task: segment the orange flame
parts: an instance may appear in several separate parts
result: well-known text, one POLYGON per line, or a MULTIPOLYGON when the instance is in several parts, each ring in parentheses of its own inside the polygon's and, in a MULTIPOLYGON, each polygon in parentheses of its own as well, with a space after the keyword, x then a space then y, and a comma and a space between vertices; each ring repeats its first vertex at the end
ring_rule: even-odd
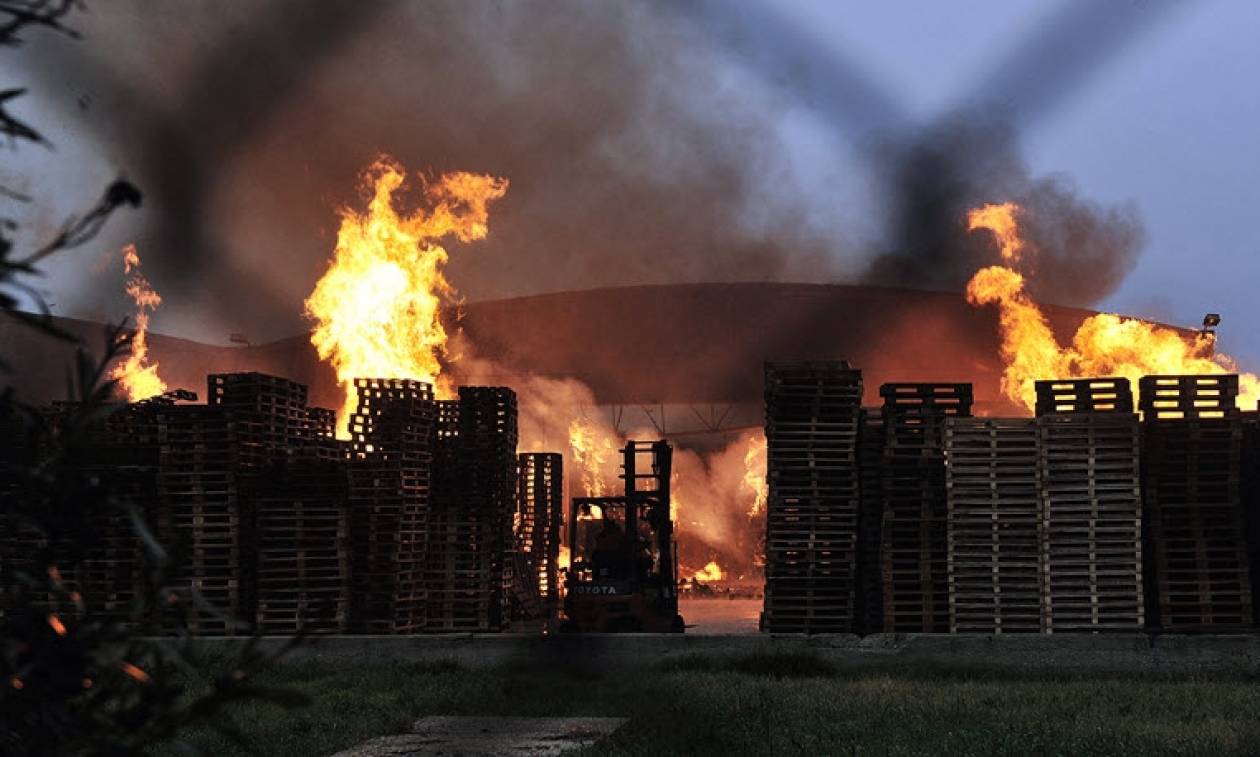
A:
POLYGON ((767 468, 767 441, 763 434, 749 437, 744 459, 745 470, 743 480, 745 487, 752 491, 754 498, 752 505, 748 512, 749 517, 757 516, 764 511, 768 495, 768 489, 765 472, 767 468))
POLYGON ((49 614, 47 617, 47 623, 58 636, 66 636, 67 630, 63 622, 54 614, 49 614))
POLYGON ((701 583, 719 581, 723 579, 724 573, 716 561, 711 561, 702 569, 694 574, 694 580, 701 583))
MULTIPOLYGON (((1024 291, 1025 278, 1013 268, 992 265, 977 272, 967 285, 966 297, 973 306, 997 304, 1002 338, 1001 353, 1006 365, 1001 383, 1002 393, 1032 411, 1035 407, 1035 381, 1048 379, 1117 376, 1129 379, 1135 389, 1141 376, 1161 374, 1196 375, 1239 373, 1235 360, 1226 355, 1214 352, 1215 338, 1205 332, 1188 341, 1177 331, 1141 320, 1103 313, 1091 316, 1080 325, 1069 347, 1059 345, 1041 309, 1024 291)), ((1006 257, 1006 248, 1024 249, 1016 224, 1007 228, 1003 219, 1013 219, 1018 206, 1008 203, 1001 207, 1010 206, 1014 209, 994 222, 974 222, 976 211, 969 214, 970 229, 984 228, 992 230, 1006 257)), ((1240 373, 1239 408, 1254 409, 1260 399, 1260 378, 1251 373, 1240 373)))
POLYGON ((159 306, 163 300, 139 271, 141 262, 135 244, 129 244, 123 249, 124 271, 129 277, 126 283, 126 291, 136 304, 135 332, 132 338, 130 352, 126 360, 112 369, 110 378, 118 381, 127 393, 129 401, 135 402, 161 394, 167 390, 167 386, 157 374, 158 364, 148 362, 147 334, 149 323, 149 313, 159 306))
POLYGON ((422 184, 428 207, 399 214, 393 196, 406 184, 402 166, 382 157, 365 172, 364 182, 371 195, 365 214, 343 208, 337 242, 330 265, 305 303, 305 312, 316 324, 311 339, 321 359, 330 361, 346 394, 338 420, 339 435, 347 435, 348 419, 356 404, 352 380, 362 377, 415 379, 432 383, 444 397, 451 394, 440 378, 440 359, 445 353, 448 334, 441 320, 441 307, 455 298, 455 291, 442 272, 449 254, 437 241, 450 235, 462 242, 478 241, 488 234, 488 203, 504 196, 509 185, 507 179, 456 171, 422 184))
POLYGON ((600 497, 605 495, 606 489, 603 473, 604 467, 613 452, 613 439, 605 434, 601 434, 589 418, 580 415, 571 421, 569 427, 569 444, 573 458, 580 468, 582 484, 588 497, 600 497))
POLYGON ((1011 263, 1019 262, 1025 244, 1019 233, 1016 213, 1022 211, 1016 203, 1008 202, 1000 204, 987 204, 968 212, 968 231, 974 231, 981 228, 991 230, 999 244, 1002 259, 1011 263))

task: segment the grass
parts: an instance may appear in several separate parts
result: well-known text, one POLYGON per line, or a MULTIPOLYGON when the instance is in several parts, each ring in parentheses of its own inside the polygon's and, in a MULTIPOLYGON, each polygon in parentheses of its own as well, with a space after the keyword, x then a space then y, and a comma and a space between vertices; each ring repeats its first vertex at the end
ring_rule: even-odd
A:
MULTIPOLYGON (((267 683, 285 685, 309 695, 312 705, 294 713, 266 704, 239 706, 233 713, 236 723, 265 755, 326 755, 378 735, 403 732, 418 717, 438 714, 627 716, 631 721, 606 741, 585 752, 591 755, 732 754, 1134 754, 1255 754, 1260 748, 1260 688, 1246 681, 1131 680, 1021 680, 918 675, 841 675, 811 657, 794 655, 735 658, 716 663, 696 658, 630 675, 567 669, 464 670, 453 666, 372 666, 340 671, 295 666, 267 674, 267 683)), ((234 754, 233 746, 208 730, 188 734, 188 743, 211 754, 234 754)))

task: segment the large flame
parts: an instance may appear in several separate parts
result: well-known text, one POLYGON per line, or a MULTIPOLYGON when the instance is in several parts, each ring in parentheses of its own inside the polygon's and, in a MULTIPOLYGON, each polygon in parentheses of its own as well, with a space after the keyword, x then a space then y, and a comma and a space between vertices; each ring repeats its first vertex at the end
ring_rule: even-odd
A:
POLYGON ((582 484, 587 497, 603 497, 608 490, 605 481, 604 469, 614 451, 614 439, 607 433, 601 433, 601 429, 586 416, 577 416, 569 424, 569 445, 572 457, 580 469, 582 484))
POLYGON ((356 401, 352 381, 359 377, 417 379, 435 384, 441 396, 451 394, 439 377, 448 334, 441 320, 442 305, 454 298, 454 290, 442 272, 449 254, 437 241, 450 235, 463 243, 481 239, 488 233, 488 204, 507 193, 508 180, 463 172, 448 173, 435 180, 421 182, 426 206, 401 213, 395 206, 394 196, 406 183, 401 165, 382 157, 365 172, 364 181, 371 196, 366 213, 343 208, 336 246, 330 265, 305 303, 306 314, 317 324, 311 338, 321 359, 330 361, 346 394, 337 427, 343 436, 356 401))
POLYGON ((696 582, 703 583, 723 580, 724 572, 716 561, 710 561, 704 568, 696 572, 693 577, 696 582))
POLYGON ((149 314, 161 304, 162 299, 140 272, 141 263, 135 244, 128 244, 123 251, 124 271, 128 276, 125 290, 136 304, 135 329, 127 359, 111 369, 110 378, 118 381, 127 394, 129 401, 135 402, 164 393, 168 387, 158 374, 158 363, 148 361, 147 335, 149 323, 149 314))
POLYGON ((744 471, 743 482, 746 488, 753 493, 753 502, 747 514, 751 517, 756 516, 764 511, 768 495, 768 488, 766 479, 767 461, 767 441, 764 434, 758 434, 749 437, 744 458, 744 471))
POLYGON ((968 231, 974 231, 981 228, 987 229, 993 233, 1000 248, 1000 254, 1003 260, 1012 263, 1018 263, 1025 246, 1019 233, 1016 215, 1021 209, 1016 203, 1008 202, 1000 204, 987 204, 968 212, 968 231))
MULTIPOLYGON (((1152 323, 1113 314, 1098 314, 1083 321, 1069 347, 1059 345, 1040 307, 1024 292, 1025 278, 1012 267, 997 265, 979 270, 968 283, 966 297, 974 305, 996 304, 999 308, 1002 339, 1001 352, 1006 365, 1001 383, 1003 394, 1032 411, 1035 407, 1035 381, 1048 379, 1116 376, 1128 378, 1135 389, 1141 376, 1158 374, 1195 375, 1239 373, 1234 359, 1214 351, 1214 335, 1201 333, 1189 341, 1176 331, 1152 323)), ((1016 214, 1021 211, 1015 204, 988 205, 968 215, 969 229, 989 229, 998 241, 1003 258, 1015 264, 1027 246, 1019 234, 1016 214)), ((1251 373, 1240 373, 1239 408, 1254 409, 1260 397, 1260 378, 1251 373)))

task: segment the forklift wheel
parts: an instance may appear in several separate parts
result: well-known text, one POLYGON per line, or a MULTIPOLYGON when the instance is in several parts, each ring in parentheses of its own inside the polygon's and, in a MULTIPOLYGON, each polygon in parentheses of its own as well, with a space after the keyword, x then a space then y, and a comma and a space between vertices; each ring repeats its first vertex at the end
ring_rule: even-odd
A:
POLYGON ((680 634, 685 632, 685 623, 683 618, 680 614, 676 614, 672 622, 671 632, 680 634))
POLYGON ((565 634, 566 633, 577 633, 579 630, 576 622, 572 620, 566 620, 561 622, 558 629, 559 633, 565 634))

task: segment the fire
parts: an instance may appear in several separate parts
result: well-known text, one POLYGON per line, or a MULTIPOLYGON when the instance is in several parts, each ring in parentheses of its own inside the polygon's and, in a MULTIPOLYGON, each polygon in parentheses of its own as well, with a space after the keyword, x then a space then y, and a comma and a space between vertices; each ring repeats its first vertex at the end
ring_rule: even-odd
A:
POLYGON ((395 207, 395 195, 406 183, 403 167, 387 158, 381 158, 364 173, 364 184, 371 196, 365 213, 343 208, 337 242, 330 265, 305 303, 306 315, 316 323, 311 339, 321 359, 331 361, 346 395, 338 420, 339 433, 345 436, 349 416, 355 407, 353 380, 359 377, 415 379, 433 383, 441 395, 449 396, 450 390, 440 378, 448 335, 441 318, 441 307, 455 298, 455 291, 442 272, 449 254, 438 242, 449 235, 464 243, 482 239, 488 234, 488 204, 507 193, 508 180, 458 171, 421 183, 427 207, 401 212, 395 207))
POLYGON ((149 313, 161 305, 162 299, 140 272, 140 260, 135 244, 128 244, 123 251, 124 271, 128 276, 125 290, 136 304, 135 331, 132 337, 130 353, 125 361, 111 369, 110 378, 118 381, 127 394, 129 401, 135 402, 161 394, 167 390, 167 386, 157 374, 158 364, 148 362, 147 334, 149 323, 149 313))
POLYGON ((581 470, 582 484, 588 497, 604 497, 606 489, 603 474, 603 469, 613 451, 613 440, 606 435, 597 433, 597 429, 590 419, 580 415, 571 421, 569 427, 569 444, 573 458, 581 470))
POLYGON ((987 204, 968 212, 968 231, 974 231, 981 228, 991 230, 1000 246, 1000 253, 1003 260, 1013 263, 1019 263, 1025 244, 1019 234, 1016 214, 1022 210, 1013 201, 1000 204, 987 204))
POLYGON ((767 441, 763 434, 749 437, 744 459, 744 465, 745 469, 743 479, 744 486, 753 493, 753 503, 747 514, 751 517, 756 516, 764 511, 768 495, 768 490, 765 472, 767 468, 767 441))
MULTIPOLYGON (((1002 335, 1001 353, 1006 365, 1001 383, 1003 394, 1033 411, 1035 404, 1035 380, 1116 376, 1128 378, 1135 388, 1141 376, 1158 374, 1199 375, 1239 373, 1235 361, 1227 355, 1214 352, 1215 338, 1206 332, 1189 341, 1176 331, 1141 320, 1101 313, 1084 320, 1067 348, 1058 344, 1040 307, 1024 292, 1025 277, 1012 268, 999 265, 979 270, 967 285, 967 300, 975 306, 997 304, 1002 335)), ((1001 246, 1003 257, 1016 262, 1024 244, 1013 221, 1018 206, 1008 203, 981 209, 1011 207, 1009 211, 979 215, 977 210, 969 214, 969 229, 989 228, 1001 246), (1006 255, 1009 248, 1017 251, 1014 257, 1006 255)), ((1239 407, 1252 410, 1260 399, 1260 378, 1251 373, 1240 373, 1239 407)))
POLYGON ((604 519, 602 508, 598 505, 591 504, 577 514, 577 519, 579 522, 588 521, 595 521, 604 519))
POLYGON ((1073 376, 1070 358, 1059 346, 1047 321, 1038 306, 1023 292, 1024 278, 1013 269, 1001 266, 993 266, 979 270, 967 285, 967 301, 974 305, 998 304, 1002 336, 1001 353, 1006 365, 1000 384, 1003 394, 1033 410, 1036 401, 1035 381, 1052 378, 1065 378, 1073 376))
POLYGON ((571 555, 570 548, 565 545, 560 545, 557 561, 558 568, 562 570, 567 570, 571 564, 571 555))
POLYGON ((711 561, 702 569, 694 574, 694 580, 700 583, 713 582, 722 580, 725 575, 716 561, 711 561))

